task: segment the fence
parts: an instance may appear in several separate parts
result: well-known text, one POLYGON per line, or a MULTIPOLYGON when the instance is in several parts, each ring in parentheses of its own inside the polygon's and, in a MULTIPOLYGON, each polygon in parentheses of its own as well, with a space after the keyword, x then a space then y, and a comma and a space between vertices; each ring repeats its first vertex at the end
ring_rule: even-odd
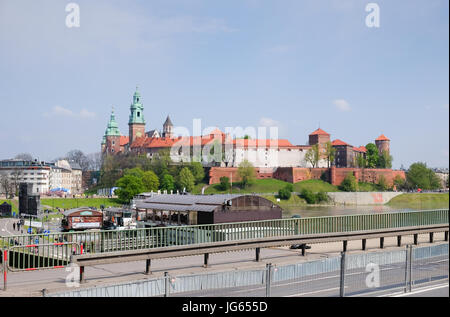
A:
POLYGON ((4 237, 0 237, 0 246, 7 248, 16 245, 22 245, 59 242, 67 242, 84 243, 86 253, 121 251, 214 242, 249 239, 264 237, 287 236, 295 235, 358 231, 380 229, 440 224, 447 224, 449 220, 449 209, 444 209, 434 210, 406 212, 392 212, 388 213, 323 217, 297 218, 205 225, 179 226, 124 230, 118 231, 92 231, 30 235, 24 235, 4 237))
POLYGON ((341 256, 283 266, 276 266, 269 264, 265 268, 249 270, 240 270, 203 274, 175 276, 171 276, 166 272, 163 277, 134 282, 69 291, 44 295, 51 297, 117 297, 122 296, 133 297, 172 296, 194 297, 201 296, 216 297, 225 296, 239 297, 296 296, 347 296, 372 295, 379 291, 387 291, 396 290, 411 291, 413 287, 435 281, 448 279, 448 243, 421 247, 408 246, 402 250, 356 254, 342 254, 341 256))

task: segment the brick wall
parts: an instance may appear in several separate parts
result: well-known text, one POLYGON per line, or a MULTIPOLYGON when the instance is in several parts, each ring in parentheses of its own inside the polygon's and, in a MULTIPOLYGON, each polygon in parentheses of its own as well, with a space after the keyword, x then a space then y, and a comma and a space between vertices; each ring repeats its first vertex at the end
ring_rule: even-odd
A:
MULTIPOLYGON (((281 167, 273 171, 266 169, 262 169, 256 168, 257 179, 273 178, 292 183, 296 183, 304 180, 315 179, 321 179, 322 174, 324 173, 327 180, 334 185, 340 185, 349 172, 351 173, 357 178, 359 182, 376 183, 378 182, 380 176, 383 175, 390 186, 392 186, 394 178, 398 175, 405 179, 406 177, 405 172, 388 169, 372 169, 350 168, 340 168, 332 167, 331 169, 325 168, 303 168, 281 167)), ((240 179, 237 172, 238 168, 231 168, 212 167, 209 173, 210 179, 209 184, 216 184, 220 182, 220 177, 225 176, 232 179, 233 182, 240 181, 240 179)))

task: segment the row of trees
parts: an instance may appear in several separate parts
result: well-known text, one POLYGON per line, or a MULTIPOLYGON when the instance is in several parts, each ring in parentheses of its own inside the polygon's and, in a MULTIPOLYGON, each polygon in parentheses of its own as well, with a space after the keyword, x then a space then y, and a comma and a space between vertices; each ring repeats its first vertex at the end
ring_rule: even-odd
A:
POLYGON ((175 166, 167 166, 170 168, 155 168, 162 166, 159 164, 154 164, 155 169, 144 170, 140 167, 136 167, 131 169, 126 169, 123 176, 117 180, 115 184, 118 188, 115 193, 116 193, 122 202, 127 203, 136 195, 143 192, 157 191, 160 190, 169 192, 177 190, 189 192, 193 190, 195 185, 203 181, 205 175, 203 167, 200 162, 192 162, 192 163, 175 166))

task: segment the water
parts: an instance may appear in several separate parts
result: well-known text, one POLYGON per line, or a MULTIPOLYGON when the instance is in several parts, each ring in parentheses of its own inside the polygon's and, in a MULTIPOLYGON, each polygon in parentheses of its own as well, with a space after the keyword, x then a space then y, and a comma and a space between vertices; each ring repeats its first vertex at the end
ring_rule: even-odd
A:
POLYGON ((283 218, 289 218, 294 215, 298 215, 302 217, 338 216, 343 215, 368 214, 383 213, 387 212, 402 211, 425 210, 434 209, 449 208, 448 204, 425 204, 421 205, 401 205, 393 207, 386 205, 368 205, 326 206, 306 206, 285 208, 283 211, 283 218))

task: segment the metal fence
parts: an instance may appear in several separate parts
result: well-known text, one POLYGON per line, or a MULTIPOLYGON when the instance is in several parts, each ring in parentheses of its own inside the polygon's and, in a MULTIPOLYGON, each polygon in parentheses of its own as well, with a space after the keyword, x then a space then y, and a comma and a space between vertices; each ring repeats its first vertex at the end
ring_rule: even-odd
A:
POLYGON ((278 266, 267 264, 266 268, 247 270, 237 270, 204 274, 172 276, 166 272, 164 277, 134 282, 85 289, 81 289, 45 295, 52 297, 116 297, 123 296, 134 297, 171 296, 194 297, 206 296, 211 297, 259 297, 342 296, 351 296, 372 295, 378 292, 400 290, 408 292, 418 285, 422 285, 440 280, 448 280, 448 243, 423 247, 408 246, 401 250, 352 254, 344 253, 339 256, 319 260, 288 265, 278 266))
POLYGON ((84 244, 86 253, 121 251, 193 244, 258 238, 267 237, 344 232, 428 225, 449 224, 449 209, 444 209, 434 210, 402 212, 395 212, 376 214, 350 215, 325 217, 295 218, 273 220, 204 225, 161 227, 115 231, 91 231, 47 234, 0 237, 0 246, 7 248, 12 246, 61 242, 70 242, 84 244))

